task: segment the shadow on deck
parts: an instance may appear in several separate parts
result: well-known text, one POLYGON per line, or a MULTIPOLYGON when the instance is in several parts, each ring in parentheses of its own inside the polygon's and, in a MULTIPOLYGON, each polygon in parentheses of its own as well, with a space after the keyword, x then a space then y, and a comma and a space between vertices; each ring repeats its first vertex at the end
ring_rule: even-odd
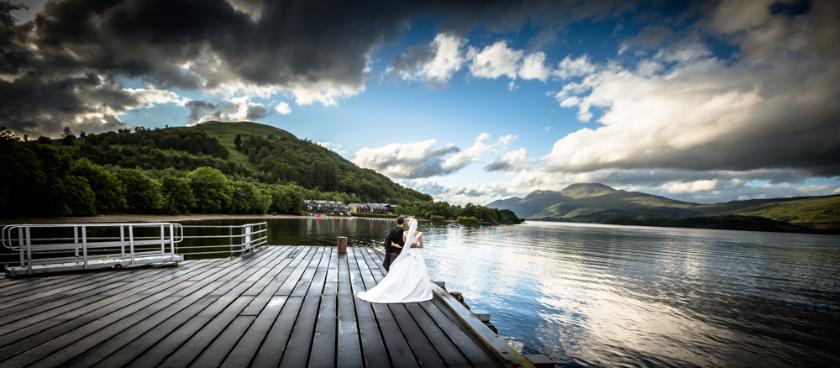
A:
POLYGON ((0 278, 0 367, 51 366, 152 367, 156 366, 235 367, 251 366, 326 367, 385 367, 500 366, 505 364, 484 346, 472 331, 465 327, 439 297, 424 303, 394 304, 371 304, 353 297, 353 293, 372 287, 383 277, 379 255, 369 248, 349 248, 346 255, 338 255, 333 246, 270 246, 251 257, 187 261, 180 266, 51 276, 25 279, 0 278))

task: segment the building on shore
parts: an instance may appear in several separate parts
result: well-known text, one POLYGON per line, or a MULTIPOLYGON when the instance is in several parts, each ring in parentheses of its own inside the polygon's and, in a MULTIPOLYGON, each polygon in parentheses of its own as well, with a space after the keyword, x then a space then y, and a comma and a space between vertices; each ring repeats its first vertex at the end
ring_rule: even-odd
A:
POLYGON ((346 205, 342 202, 321 200, 304 200, 304 207, 307 212, 316 213, 339 215, 350 215, 352 209, 346 205))
POLYGON ((392 214, 397 212, 397 206, 393 204, 381 203, 352 203, 348 205, 352 213, 362 213, 385 214, 392 214))

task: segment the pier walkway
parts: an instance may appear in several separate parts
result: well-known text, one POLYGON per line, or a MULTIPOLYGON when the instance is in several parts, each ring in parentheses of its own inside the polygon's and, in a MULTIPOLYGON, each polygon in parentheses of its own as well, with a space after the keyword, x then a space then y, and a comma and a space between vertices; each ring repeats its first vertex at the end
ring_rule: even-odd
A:
POLYGON ((187 367, 278 367, 389 367, 490 367, 504 364, 451 310, 440 297, 423 303, 395 304, 371 304, 353 297, 354 293, 374 286, 383 276, 379 254, 369 248, 348 248, 346 256, 337 254, 334 246, 269 246, 249 257, 185 261, 177 266, 12 279, 0 275, 0 367, 89 367, 187 367))

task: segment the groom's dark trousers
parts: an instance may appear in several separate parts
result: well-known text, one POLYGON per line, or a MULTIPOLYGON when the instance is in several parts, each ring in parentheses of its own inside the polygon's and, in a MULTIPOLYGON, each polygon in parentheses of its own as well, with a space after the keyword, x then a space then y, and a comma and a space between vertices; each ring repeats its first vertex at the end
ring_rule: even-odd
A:
POLYGON ((396 227, 391 230, 385 240, 385 256, 383 262, 384 268, 388 271, 392 262, 400 255, 401 248, 396 248, 391 245, 392 242, 398 244, 402 247, 404 245, 403 236, 403 231, 404 231, 402 227, 396 227))

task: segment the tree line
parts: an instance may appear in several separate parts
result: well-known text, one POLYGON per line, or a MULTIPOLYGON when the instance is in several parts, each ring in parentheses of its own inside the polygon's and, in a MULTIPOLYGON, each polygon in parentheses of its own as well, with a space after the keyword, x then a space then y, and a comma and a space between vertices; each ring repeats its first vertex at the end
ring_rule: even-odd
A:
POLYGON ((401 186, 372 170, 358 168, 337 154, 309 141, 289 136, 237 136, 234 143, 237 151, 246 157, 250 167, 230 160, 229 153, 216 139, 203 131, 184 128, 122 130, 99 134, 81 134, 77 137, 68 128, 57 141, 42 136, 35 141, 22 140, 0 127, 0 191, 0 216, 57 216, 130 213, 137 214, 237 213, 248 214, 280 213, 297 214, 303 210, 303 199, 318 199, 345 202, 385 202, 399 204, 401 213, 432 219, 474 218, 478 221, 492 223, 518 223, 519 219, 510 211, 492 209, 476 205, 456 206, 443 202, 433 202, 429 196, 401 186))

